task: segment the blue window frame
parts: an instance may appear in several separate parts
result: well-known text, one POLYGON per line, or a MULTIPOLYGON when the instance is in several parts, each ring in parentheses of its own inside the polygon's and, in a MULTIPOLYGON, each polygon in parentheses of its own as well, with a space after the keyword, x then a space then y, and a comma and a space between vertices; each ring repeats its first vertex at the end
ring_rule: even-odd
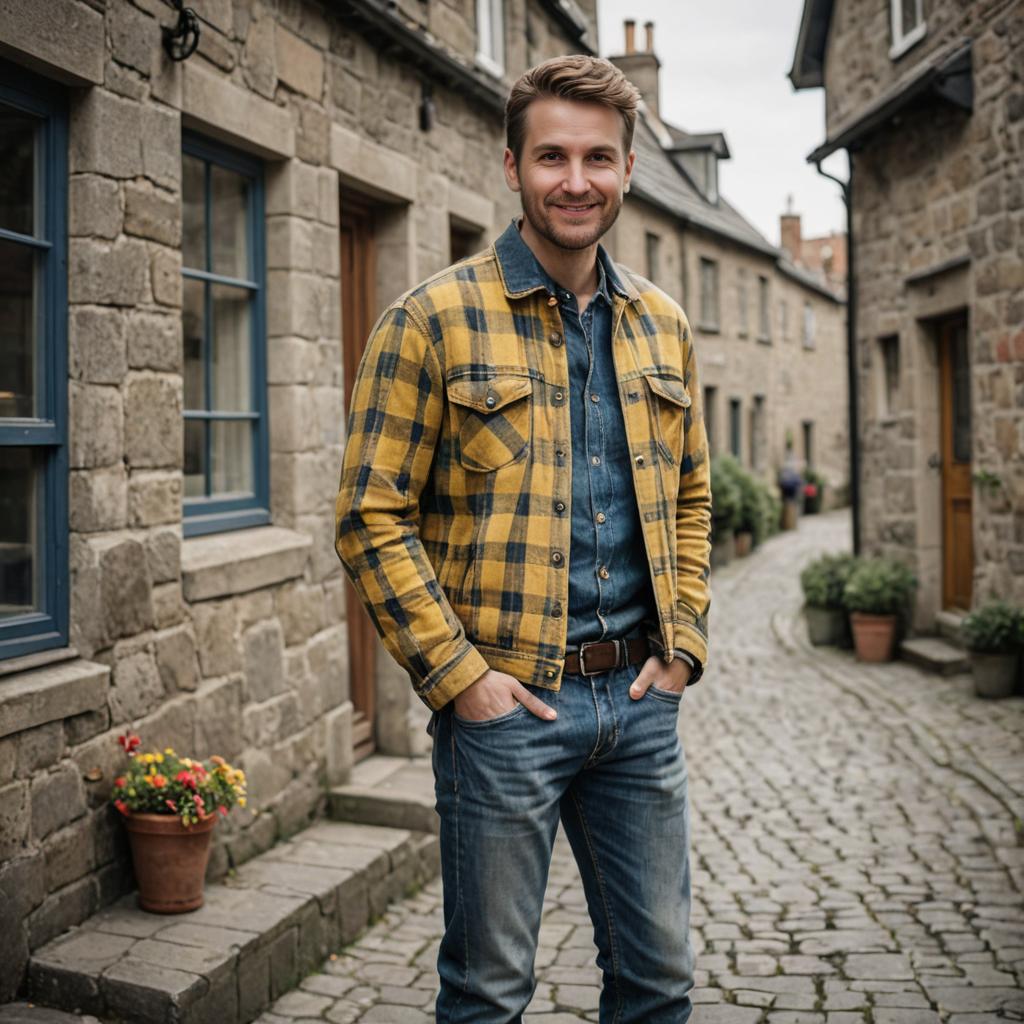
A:
POLYGON ((188 132, 183 137, 182 179, 183 323, 185 407, 184 475, 185 483, 183 530, 187 536, 269 524, 268 435, 266 368, 265 260, 263 167, 259 160, 188 132))
POLYGON ((0 60, 0 660, 68 644, 67 388, 67 121, 65 96, 59 86, 0 60))

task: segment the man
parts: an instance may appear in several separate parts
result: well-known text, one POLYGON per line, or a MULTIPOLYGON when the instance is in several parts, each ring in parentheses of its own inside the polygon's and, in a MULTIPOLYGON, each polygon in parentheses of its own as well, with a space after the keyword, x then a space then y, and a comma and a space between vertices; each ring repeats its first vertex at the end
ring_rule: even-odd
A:
POLYGON ((518 1022, 534 991, 534 958, 553 841, 562 821, 583 877, 604 982, 599 1020, 624 1024, 681 1024, 690 1017, 693 959, 688 937, 690 890, 686 772, 676 721, 683 688, 701 674, 707 655, 710 484, 696 363, 683 310, 650 283, 616 266, 598 242, 618 215, 636 155, 630 150, 639 94, 608 61, 575 55, 542 63, 515 83, 506 106, 505 180, 521 196, 523 213, 488 250, 451 267, 392 304, 375 327, 358 370, 337 506, 337 550, 388 651, 405 667, 419 696, 431 709, 437 808, 440 815, 445 930, 438 958, 437 1022, 518 1022))

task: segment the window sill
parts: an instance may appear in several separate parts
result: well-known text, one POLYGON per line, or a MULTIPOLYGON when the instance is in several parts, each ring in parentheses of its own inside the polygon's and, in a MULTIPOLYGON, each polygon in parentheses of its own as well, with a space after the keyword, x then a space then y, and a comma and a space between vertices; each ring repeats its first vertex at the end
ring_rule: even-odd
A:
POLYGON ((0 678, 0 737, 105 707, 108 694, 110 670, 108 666, 76 658, 70 660, 33 668, 0 678))
POLYGON ((760 335, 757 337, 757 341, 762 344, 766 344, 768 345, 772 344, 772 340, 771 336, 767 335, 760 335))
POLYGON ((240 594, 302 576, 313 542, 308 535, 279 527, 265 526, 256 528, 188 538, 182 542, 183 595, 186 601, 193 602, 240 594))
POLYGON ((697 330, 704 334, 716 334, 720 333, 720 326, 703 323, 698 323, 697 330))
POLYGON ((893 43, 889 51, 889 58, 894 61, 901 57, 920 41, 924 38, 927 32, 927 24, 923 22, 917 26, 908 34, 898 41, 893 43))

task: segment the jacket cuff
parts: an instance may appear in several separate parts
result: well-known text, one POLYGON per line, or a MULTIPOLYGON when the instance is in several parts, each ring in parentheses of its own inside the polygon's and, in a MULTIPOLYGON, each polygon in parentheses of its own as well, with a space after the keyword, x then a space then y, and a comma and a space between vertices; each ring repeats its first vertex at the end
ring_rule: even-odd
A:
POLYGON ((478 650, 467 639, 466 649, 454 666, 450 668, 431 686, 425 690, 421 687, 416 688, 423 701, 433 710, 439 710, 482 676, 490 667, 478 650))

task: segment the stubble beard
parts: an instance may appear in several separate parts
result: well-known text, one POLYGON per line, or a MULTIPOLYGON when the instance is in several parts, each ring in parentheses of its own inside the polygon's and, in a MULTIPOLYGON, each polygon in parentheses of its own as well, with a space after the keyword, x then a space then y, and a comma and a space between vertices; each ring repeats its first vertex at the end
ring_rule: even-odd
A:
POLYGON ((622 197, 606 203, 600 210, 600 220, 591 228, 563 229, 556 224, 544 199, 529 195, 524 190, 521 194, 521 203, 524 215, 534 230, 553 245, 568 251, 579 251, 594 245, 615 223, 622 207, 622 197))

